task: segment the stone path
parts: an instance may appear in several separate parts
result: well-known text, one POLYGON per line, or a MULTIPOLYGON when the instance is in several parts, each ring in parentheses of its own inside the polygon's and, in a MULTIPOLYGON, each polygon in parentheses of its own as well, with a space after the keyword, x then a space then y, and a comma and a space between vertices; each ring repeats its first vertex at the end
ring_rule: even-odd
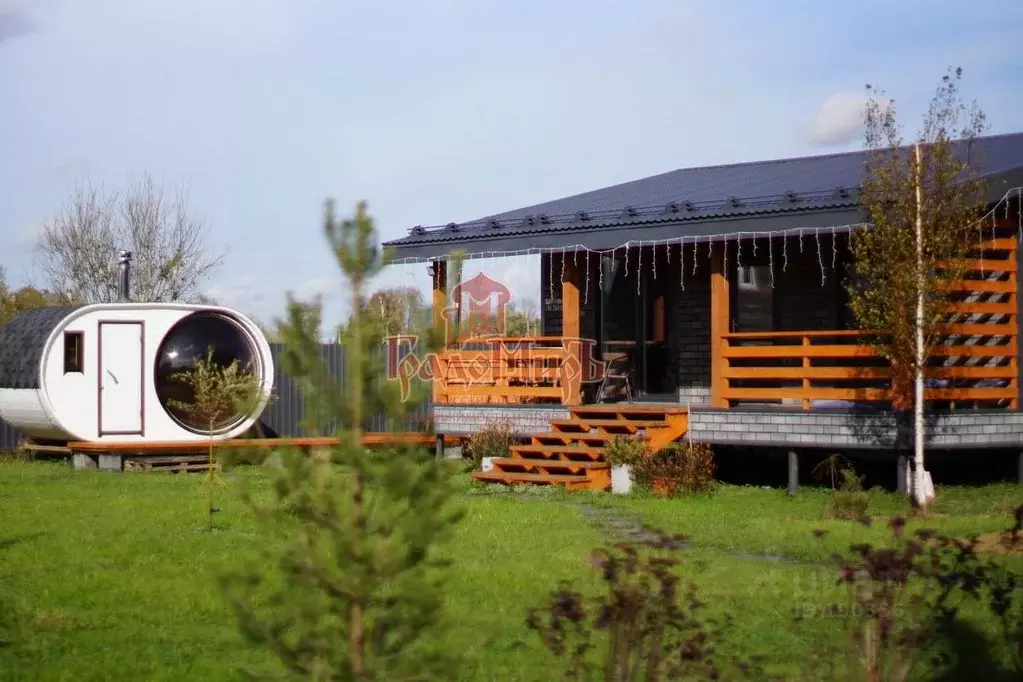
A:
MULTIPOLYGON (((593 506, 585 503, 575 504, 584 519, 606 539, 639 542, 656 540, 658 537, 645 528, 640 520, 613 508, 593 506)), ((775 554, 732 551, 727 553, 738 559, 776 563, 783 563, 794 566, 819 566, 826 562, 810 562, 775 554)), ((692 548, 691 544, 683 544, 680 549, 684 550, 692 548)))
MULTIPOLYGON (((653 541, 659 538, 644 528, 642 523, 637 519, 626 515, 617 510, 609 508, 598 508, 588 504, 582 503, 576 505, 585 520, 604 537, 637 542, 653 541)), ((687 545, 681 548, 686 549, 687 545)))

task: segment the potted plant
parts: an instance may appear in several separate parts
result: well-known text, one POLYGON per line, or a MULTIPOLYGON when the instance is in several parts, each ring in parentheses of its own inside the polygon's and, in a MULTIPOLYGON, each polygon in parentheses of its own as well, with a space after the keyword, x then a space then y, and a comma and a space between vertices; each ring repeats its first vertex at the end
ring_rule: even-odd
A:
POLYGON ((611 469, 611 489, 614 494, 627 494, 631 491, 633 483, 633 476, 632 472, 641 466, 647 455, 645 442, 639 437, 619 435, 615 437, 605 448, 605 458, 611 469))

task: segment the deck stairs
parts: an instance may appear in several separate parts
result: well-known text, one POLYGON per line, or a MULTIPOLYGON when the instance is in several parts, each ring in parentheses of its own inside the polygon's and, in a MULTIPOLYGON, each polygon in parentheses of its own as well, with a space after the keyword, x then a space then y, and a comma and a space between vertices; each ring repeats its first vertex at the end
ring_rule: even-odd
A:
POLYGON ((689 417, 684 407, 629 403, 616 403, 572 407, 568 419, 551 421, 551 431, 533 435, 529 444, 511 446, 509 457, 492 460, 493 470, 485 472, 474 472, 471 477, 482 482, 513 484, 559 485, 572 489, 608 490, 611 482, 610 468, 604 457, 604 447, 619 435, 637 435, 644 438, 650 451, 655 452, 685 435, 689 417))

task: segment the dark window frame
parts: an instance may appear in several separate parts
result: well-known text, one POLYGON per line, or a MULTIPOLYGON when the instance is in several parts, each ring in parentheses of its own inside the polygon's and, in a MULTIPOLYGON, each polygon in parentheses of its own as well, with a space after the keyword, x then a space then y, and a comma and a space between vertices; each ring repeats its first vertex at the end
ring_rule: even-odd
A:
POLYGON ((80 331, 65 331, 63 337, 64 348, 63 355, 63 372, 65 375, 71 373, 84 374, 84 332, 80 331))
POLYGON ((778 304, 780 297, 771 285, 770 280, 769 263, 755 262, 748 265, 744 263, 742 267, 735 266, 731 299, 732 311, 732 323, 731 327, 733 332, 768 332, 777 330, 778 318, 778 304), (767 329, 744 327, 740 318, 743 296, 756 296, 766 294, 767 302, 766 309, 767 329), (748 280, 744 275, 749 274, 748 280))

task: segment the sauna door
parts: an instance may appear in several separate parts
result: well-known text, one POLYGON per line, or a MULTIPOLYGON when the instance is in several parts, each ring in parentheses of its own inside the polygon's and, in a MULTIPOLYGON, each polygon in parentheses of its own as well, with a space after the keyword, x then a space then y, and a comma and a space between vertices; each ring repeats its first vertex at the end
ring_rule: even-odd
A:
POLYGON ((143 435, 144 401, 144 323, 140 321, 100 321, 99 325, 98 362, 98 435, 143 435))

